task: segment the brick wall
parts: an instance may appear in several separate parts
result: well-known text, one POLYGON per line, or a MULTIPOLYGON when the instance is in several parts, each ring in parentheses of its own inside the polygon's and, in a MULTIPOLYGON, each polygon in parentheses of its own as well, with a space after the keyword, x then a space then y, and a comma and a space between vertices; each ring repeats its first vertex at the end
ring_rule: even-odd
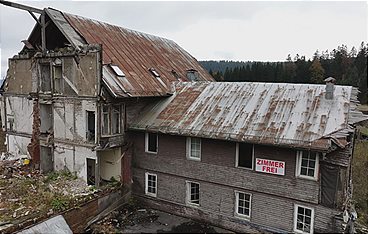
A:
POLYGON ((319 181, 300 179, 295 177, 296 150, 266 146, 255 146, 255 157, 276 160, 285 162, 286 167, 285 176, 266 174, 252 170, 235 167, 235 161, 236 143, 218 140, 202 139, 202 145, 201 162, 186 159, 186 138, 181 136, 159 135, 158 142, 158 154, 149 154, 144 152, 145 135, 141 132, 130 132, 130 139, 134 142, 133 165, 133 193, 152 206, 185 216, 197 219, 204 219, 218 225, 237 231, 252 231, 244 228, 256 228, 260 229, 267 228, 272 231, 293 231, 294 204, 304 205, 315 209, 315 230, 331 230, 333 218, 337 211, 318 206, 319 190, 319 181), (251 216, 249 220, 241 219, 234 216, 235 204, 235 191, 243 191, 252 195, 252 203, 251 216), (193 208, 186 206, 186 188, 185 184, 187 180, 200 183, 200 207, 193 208), (145 172, 157 174, 157 197, 153 198, 144 195, 145 181, 145 172))

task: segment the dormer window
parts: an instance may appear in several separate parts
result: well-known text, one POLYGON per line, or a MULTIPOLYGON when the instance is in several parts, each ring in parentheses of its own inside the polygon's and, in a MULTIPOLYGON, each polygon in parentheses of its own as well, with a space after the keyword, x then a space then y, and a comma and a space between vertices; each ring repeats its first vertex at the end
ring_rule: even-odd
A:
POLYGON ((111 65, 110 63, 110 66, 116 75, 120 77, 125 77, 125 75, 123 71, 117 66, 115 65, 111 65))
POLYGON ((153 68, 150 68, 149 70, 153 76, 155 76, 157 78, 161 77, 160 76, 158 72, 153 68))
POLYGON ((190 81, 199 81, 199 74, 197 70, 193 69, 189 69, 188 71, 187 69, 187 79, 190 81))

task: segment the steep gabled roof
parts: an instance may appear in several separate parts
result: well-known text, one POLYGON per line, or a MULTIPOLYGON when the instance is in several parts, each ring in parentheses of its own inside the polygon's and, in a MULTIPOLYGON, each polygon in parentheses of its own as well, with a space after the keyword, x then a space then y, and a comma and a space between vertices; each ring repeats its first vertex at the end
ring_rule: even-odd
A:
MULTIPOLYGON (((173 94, 173 82, 190 81, 187 75, 188 71, 195 73, 196 80, 201 81, 214 81, 210 74, 201 66, 197 60, 173 41, 163 38, 98 21, 70 14, 48 7, 45 11, 47 15, 46 19, 48 24, 46 29, 47 49, 61 48, 68 44, 77 50, 83 52, 88 45, 94 46, 97 44, 102 45, 102 79, 104 84, 114 97, 167 96, 173 94), (122 72, 120 76, 114 72, 112 66, 117 67, 122 72)), ((41 31, 40 27, 37 23, 28 39, 28 40, 38 50, 41 43, 41 31)))
POLYGON ((125 77, 117 77, 110 66, 104 66, 104 82, 115 96, 157 96, 166 95, 173 92, 172 86, 171 82, 184 81, 189 81, 187 77, 187 70, 196 70, 199 76, 199 80, 208 81, 213 81, 213 79, 204 68, 200 65, 196 59, 171 40, 131 30, 121 27, 66 13, 62 13, 74 30, 89 44, 102 44, 103 52, 103 64, 110 64, 118 66, 125 75, 125 77), (150 69, 153 69, 160 77, 154 75, 150 69))
MULTIPOLYGON (((200 82, 193 83, 183 82, 176 85, 176 93, 171 97, 153 104, 146 109, 143 115, 128 127, 132 130, 143 130, 154 131, 171 134, 246 142, 281 145, 290 147, 311 148, 329 151, 332 142, 336 143, 343 148, 347 143, 345 139, 346 134, 337 134, 348 130, 351 117, 351 102, 355 93, 354 88, 349 86, 335 86, 334 99, 329 101, 325 97, 325 85, 305 84, 229 82, 200 82)), ((355 121, 368 118, 361 115, 359 118, 355 117, 355 121)))

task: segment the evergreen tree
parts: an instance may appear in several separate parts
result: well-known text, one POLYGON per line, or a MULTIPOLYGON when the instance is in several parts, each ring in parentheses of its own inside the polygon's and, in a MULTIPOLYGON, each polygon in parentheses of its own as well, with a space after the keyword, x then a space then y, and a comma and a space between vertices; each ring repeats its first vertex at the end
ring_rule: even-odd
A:
POLYGON ((309 69, 311 76, 310 78, 312 83, 323 83, 324 78, 325 78, 324 74, 325 72, 318 58, 316 57, 313 61, 309 69))

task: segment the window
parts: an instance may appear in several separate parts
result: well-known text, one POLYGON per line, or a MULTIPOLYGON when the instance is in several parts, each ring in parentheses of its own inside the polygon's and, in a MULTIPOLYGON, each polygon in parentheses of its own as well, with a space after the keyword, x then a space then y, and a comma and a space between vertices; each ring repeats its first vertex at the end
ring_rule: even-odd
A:
POLYGON ((201 159, 201 140, 200 138, 188 137, 187 138, 187 156, 189 159, 196 160, 200 161, 201 159))
POLYGON ((158 134, 156 133, 146 133, 145 138, 145 151, 149 153, 157 153, 158 147, 158 134))
POLYGON ((63 93, 62 70, 62 66, 60 65, 54 65, 53 68, 54 87, 54 92, 57 93, 63 93))
POLYGON ((44 63, 40 64, 40 86, 42 92, 50 92, 51 90, 51 77, 50 72, 51 74, 50 68, 50 64, 48 63, 44 63))
POLYGON ((199 206, 200 192, 200 184, 198 183, 192 182, 188 182, 187 180, 186 184, 187 190, 187 204, 198 206, 199 206))
POLYGON ((235 192, 236 199, 235 212, 236 216, 244 218, 250 218, 251 204, 251 194, 249 194, 241 192, 235 192))
POLYGON ((102 114, 102 133, 103 135, 107 135, 110 134, 110 129, 109 127, 110 123, 109 114, 109 110, 108 106, 104 105, 102 109, 103 109, 102 114))
POLYGON ((12 116, 10 117, 9 115, 7 119, 8 121, 8 129, 7 130, 11 132, 14 131, 14 117, 12 116))
POLYGON ((113 70, 116 75, 120 77, 125 77, 125 75, 123 71, 117 66, 115 65, 111 65, 110 63, 110 66, 113 70))
POLYGON ((254 145, 250 144, 242 143, 237 143, 236 146, 236 167, 240 167, 244 168, 253 169, 253 165, 254 149, 254 145))
POLYGON ((296 175, 299 177, 303 178, 307 178, 317 180, 318 171, 317 173, 318 163, 319 158, 317 152, 305 151, 298 151, 297 154, 297 167, 296 175))
POLYGON ((145 194, 147 195, 156 197, 157 195, 157 174, 145 173, 145 194))
POLYGON ((298 205, 295 205, 294 212, 294 231, 298 233, 311 233, 313 232, 314 214, 314 209, 298 205))
POLYGON ((87 141, 92 142, 96 141, 95 140, 95 112, 93 111, 87 111, 87 126, 86 137, 87 141))
POLYGON ((112 107, 112 134, 118 134, 120 133, 121 125, 121 110, 119 105, 116 105, 112 107))

